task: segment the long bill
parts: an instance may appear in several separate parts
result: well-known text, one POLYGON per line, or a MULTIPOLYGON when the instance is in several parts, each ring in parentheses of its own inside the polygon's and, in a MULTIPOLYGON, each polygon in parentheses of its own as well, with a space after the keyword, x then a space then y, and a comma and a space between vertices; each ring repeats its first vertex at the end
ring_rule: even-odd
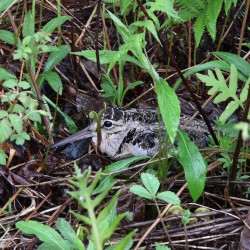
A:
POLYGON ((51 144, 51 149, 53 149, 64 145, 78 141, 84 139, 90 138, 94 136, 95 134, 94 132, 89 129, 89 127, 86 128, 64 139, 63 140, 56 143, 52 145, 51 144))

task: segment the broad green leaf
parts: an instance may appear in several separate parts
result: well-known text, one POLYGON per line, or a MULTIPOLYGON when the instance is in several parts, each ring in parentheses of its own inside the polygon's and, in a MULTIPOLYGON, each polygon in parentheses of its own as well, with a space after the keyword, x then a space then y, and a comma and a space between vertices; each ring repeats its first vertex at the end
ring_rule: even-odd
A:
POLYGON ((17 80, 15 79, 9 79, 11 80, 7 80, 3 83, 3 87, 8 88, 13 88, 17 86, 17 80))
POLYGON ((144 185, 149 192, 154 196, 155 196, 160 186, 160 183, 156 176, 153 175, 148 173, 142 173, 141 175, 141 179, 144 185))
MULTIPOLYGON (((118 51, 104 50, 99 50, 99 56, 100 62, 101 64, 110 63, 114 57, 117 57, 118 51)), ((83 56, 89 60, 96 62, 96 51, 94 50, 84 50, 86 51, 74 52, 70 53, 79 56, 83 56)))
POLYGON ((20 87, 25 90, 30 88, 30 86, 29 82, 25 81, 21 81, 19 82, 18 83, 18 87, 20 87))
POLYGON ((155 198, 148 190, 143 187, 139 185, 132 185, 130 188, 130 192, 131 192, 143 198, 150 199, 148 200, 153 200, 155 198))
POLYGON ((13 127, 16 131, 17 133, 21 133, 23 129, 23 122, 21 118, 16 114, 9 114, 9 118, 13 127))
POLYGON ((156 248, 154 249, 159 250, 170 250, 172 249, 162 244, 156 243, 155 242, 155 246, 156 248))
POLYGON ((53 19, 46 23, 46 25, 41 29, 49 33, 53 33, 54 30, 60 26, 65 22, 72 19, 72 17, 68 16, 61 16, 57 17, 53 19))
POLYGON ((17 79, 17 78, 6 70, 0 67, 0 81, 11 79, 17 79))
POLYGON ((0 150, 0 165, 5 166, 6 166, 7 161, 8 157, 6 153, 1 149, 0 150))
POLYGON ((8 116, 10 114, 8 112, 4 110, 0 110, 0 119, 1 119, 8 116))
POLYGON ((1 120, 0 123, 1 132, 0 135, 0 143, 4 143, 10 136, 12 132, 11 125, 11 124, 7 118, 5 118, 1 120))
POLYGON ((101 192, 106 188, 113 182, 114 176, 118 175, 120 173, 118 172, 125 169, 128 167, 133 163, 137 161, 144 160, 149 158, 151 157, 145 156, 137 156, 133 157, 121 160, 113 163, 108 166, 104 169, 103 173, 107 174, 111 174, 107 176, 104 176, 101 180, 99 185, 94 192, 94 194, 100 193, 101 192))
POLYGON ((44 225, 36 221, 35 221, 29 220, 31 221, 20 221, 16 223, 16 227, 23 232, 29 234, 35 234, 39 239, 40 240, 51 244, 57 248, 58 249, 66 250, 70 250, 70 248, 59 234, 59 233, 50 227, 46 225, 44 225))
POLYGON ((24 18, 23 27, 22 29, 23 37, 28 37, 28 36, 32 37, 34 34, 35 25, 34 22, 34 18, 32 14, 31 10, 27 12, 24 18))
POLYGON ((229 84, 229 88, 230 92, 235 93, 236 93, 238 86, 238 73, 236 67, 232 64, 231 63, 230 77, 229 84))
POLYGON ((183 167, 185 173, 185 177, 187 181, 189 190, 192 197, 195 202, 198 198, 199 198, 203 191, 205 185, 206 177, 206 165, 204 160, 201 154, 195 144, 193 143, 185 132, 179 129, 178 134, 178 139, 179 147, 178 145, 179 153, 179 161, 183 167))
POLYGON ((56 227, 63 237, 70 243, 70 247, 73 249, 78 248, 76 249, 82 250, 86 249, 85 248, 82 242, 77 236, 77 235, 70 224, 64 219, 62 218, 58 218, 55 224, 56 227))
POLYGON ((250 82, 250 78, 249 76, 247 83, 246 81, 245 85, 242 90, 240 94, 240 101, 243 103, 246 101, 248 93, 248 90, 250 82))
POLYGON ((129 39, 131 35, 131 34, 127 28, 121 21, 121 20, 109 11, 107 10, 108 13, 110 17, 114 23, 119 33, 122 37, 123 41, 126 43, 129 39))
POLYGON ((14 33, 6 30, 0 30, 0 40, 1 40, 12 45, 14 45, 16 41, 16 37, 14 33))
POLYGON ((221 115, 220 114, 219 120, 223 123, 225 123, 228 118, 239 108, 239 103, 236 101, 233 101, 229 102, 227 106, 221 115))
POLYGON ((70 46, 68 45, 63 45, 58 47, 59 51, 52 52, 49 57, 45 65, 44 72, 52 70, 56 65, 64 59, 69 52, 70 50, 70 46))
POLYGON ((62 88, 63 88, 61 80, 58 74, 54 72, 50 71, 48 71, 43 73, 43 76, 48 83, 54 91, 58 93, 60 96, 62 93, 62 88))
POLYGON ((4 11, 9 7, 16 1, 14 0, 1 0, 0 3, 0 13, 4 11))
POLYGON ((250 64, 245 60, 239 56, 231 53, 225 52, 215 52, 211 53, 214 54, 218 56, 228 63, 231 64, 235 65, 235 66, 237 69, 239 71, 246 77, 244 81, 246 81, 250 76, 250 64))
POLYGON ((175 205, 179 205, 180 203, 180 198, 174 193, 170 191, 166 191, 158 193, 156 197, 159 199, 169 203, 171 203, 175 205))
POLYGON ((175 92, 168 84, 164 79, 161 78, 157 81, 155 81, 155 85, 157 96, 159 106, 161 114, 169 136, 171 142, 173 145, 175 138, 178 129, 180 118, 180 104, 175 92))

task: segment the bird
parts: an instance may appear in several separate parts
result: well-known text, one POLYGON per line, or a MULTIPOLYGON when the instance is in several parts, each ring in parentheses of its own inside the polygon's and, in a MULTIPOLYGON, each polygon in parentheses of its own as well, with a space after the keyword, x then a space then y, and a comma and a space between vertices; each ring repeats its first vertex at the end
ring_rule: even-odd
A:
MULTIPOLYGON (((166 129, 162 120, 159 121, 158 111, 153 108, 132 108, 126 110, 122 108, 115 107, 113 108, 108 108, 100 113, 101 118, 100 122, 101 132, 101 139, 99 144, 97 129, 98 125, 97 121, 93 121, 88 127, 56 143, 51 146, 52 149, 71 143, 88 138, 91 138, 95 146, 99 145, 99 150, 110 158, 115 160, 135 156, 153 156, 158 152, 160 144, 163 143, 166 136, 166 129)), ((208 130, 204 122, 197 119, 195 119, 184 129, 199 147, 204 147, 208 141, 208 130)), ((180 127, 188 121, 189 117, 183 115, 180 122, 180 127)))

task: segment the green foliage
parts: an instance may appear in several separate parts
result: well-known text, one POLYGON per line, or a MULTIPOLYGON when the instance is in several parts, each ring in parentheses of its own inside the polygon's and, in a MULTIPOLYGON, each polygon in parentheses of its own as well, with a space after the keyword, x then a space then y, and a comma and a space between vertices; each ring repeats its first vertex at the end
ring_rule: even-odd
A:
POLYGON ((164 245, 157 243, 155 244, 156 250, 172 250, 170 248, 164 245))
POLYGON ((154 175, 147 173, 142 173, 141 175, 141 179, 145 187, 144 187, 140 185, 132 185, 130 189, 131 192, 143 198, 155 201, 157 199, 164 201, 168 203, 176 204, 180 204, 180 200, 178 196, 176 196, 173 192, 169 191, 158 192, 160 185, 160 183, 158 179, 154 175))
POLYGON ((216 38, 216 25, 219 14, 222 10, 223 2, 225 2, 225 9, 226 15, 233 2, 235 6, 238 1, 226 0, 195 0, 191 1, 181 0, 176 0, 176 4, 180 7, 178 14, 182 21, 186 21, 190 20, 194 18, 196 19, 194 25, 193 25, 196 44, 197 48, 199 46, 202 36, 205 30, 207 30, 209 34, 214 42, 216 38))
POLYGON ((229 99, 229 98, 234 100, 229 102, 226 108, 222 114, 221 114, 219 119, 224 123, 236 110, 240 107, 244 109, 244 104, 247 98, 248 89, 250 81, 250 76, 249 78, 245 84, 238 98, 238 95, 237 97, 238 83, 238 72, 235 66, 232 63, 231 67, 229 84, 227 85, 226 81, 221 71, 217 68, 215 69, 216 77, 215 76, 211 70, 208 71, 208 75, 196 74, 198 78, 208 86, 209 86, 213 87, 208 91, 209 96, 215 94, 219 92, 219 93, 214 100, 214 103, 218 104, 229 99))
POLYGON ((203 191, 205 185, 206 177, 206 171, 207 169, 205 161, 198 149, 185 132, 179 129, 178 134, 178 139, 179 147, 178 145, 179 155, 179 161, 183 167, 185 174, 185 178, 187 181, 189 190, 192 197, 195 202, 198 198, 199 198, 203 191))
POLYGON ((16 227, 23 232, 27 234, 34 234, 37 238, 43 242, 38 248, 38 250, 46 249, 50 249, 57 250, 57 249, 66 250, 75 249, 84 250, 85 248, 82 242, 78 237, 69 223, 65 220, 61 218, 58 218, 55 224, 57 231, 49 226, 43 224, 36 221, 20 221, 16 223, 16 227))
POLYGON ((6 153, 1 149, 0 150, 0 165, 6 166, 7 161, 8 157, 6 153))
POLYGON ((6 90, 5 95, 1 99, 2 104, 4 104, 6 110, 0 110, 0 125, 2 129, 0 135, 0 143, 4 143, 5 141, 9 139, 16 142, 16 144, 20 145, 24 144, 25 140, 29 140, 30 139, 29 135, 25 132, 24 125, 25 120, 27 119, 35 123, 37 122, 41 123, 41 115, 48 115, 45 111, 38 109, 38 101, 31 96, 30 86, 28 82, 24 81, 18 81, 15 76, 4 70, 0 69, 2 81, 4 78, 3 86, 6 90))
MULTIPOLYGON (((79 190, 69 192, 70 195, 76 199, 81 207, 87 211, 87 215, 80 214, 72 211, 72 214, 80 221, 84 223, 81 229, 85 232, 85 236, 88 241, 87 247, 82 244, 84 239, 80 239, 71 226, 65 219, 58 219, 55 224, 56 230, 46 225, 35 221, 20 221, 16 223, 16 227, 25 233, 30 234, 34 234, 43 242, 38 249, 77 249, 82 250, 86 249, 101 250, 103 249, 104 245, 110 238, 120 222, 127 213, 117 215, 115 207, 117 202, 119 191, 115 194, 109 202, 96 214, 97 208, 101 203, 106 198, 114 183, 112 183, 103 191, 94 197, 94 190, 100 181, 101 171, 97 172, 93 180, 90 183, 90 178, 91 172, 90 168, 82 173, 80 169, 75 164, 75 181, 70 181, 79 190)), ((131 248, 133 242, 132 238, 135 232, 134 230, 117 243, 106 249, 109 250, 115 249, 118 250, 126 250, 131 248)))

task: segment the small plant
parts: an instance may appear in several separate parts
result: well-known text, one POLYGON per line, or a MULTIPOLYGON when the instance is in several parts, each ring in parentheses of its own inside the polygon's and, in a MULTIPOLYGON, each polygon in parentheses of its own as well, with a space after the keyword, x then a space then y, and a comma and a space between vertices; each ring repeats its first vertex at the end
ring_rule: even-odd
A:
POLYGON ((142 183, 144 184, 144 187, 140 185, 132 185, 130 189, 131 192, 143 198, 154 201, 158 208, 157 199, 170 203, 175 204, 180 204, 180 200, 178 196, 176 196, 173 192, 169 191, 158 192, 160 185, 158 178, 151 174, 147 173, 142 173, 141 176, 142 183))
MULTIPOLYGON (((97 172, 93 180, 90 183, 91 168, 82 173, 79 168, 75 164, 75 181, 70 181, 79 190, 69 192, 70 195, 76 199, 79 204, 87 213, 87 215, 80 214, 73 211, 71 211, 76 218, 84 224, 81 227, 86 238, 80 240, 69 223, 63 219, 58 219, 55 225, 60 234, 54 229, 35 221, 20 221, 16 223, 16 227, 25 233, 34 234, 43 242, 38 249, 50 249, 78 249, 80 250, 85 249, 102 250, 105 244, 110 238, 121 220, 125 217, 127 213, 117 215, 115 207, 117 202, 119 191, 115 194, 109 202, 96 214, 97 206, 101 204, 106 197, 113 186, 115 182, 111 182, 107 188, 94 197, 94 189, 97 187, 101 177, 101 171, 97 172), (88 241, 87 246, 85 246, 81 241, 88 241)), ((132 245, 132 238, 135 232, 134 230, 117 243, 105 249, 110 250, 114 249, 123 250, 129 249, 132 245)))

